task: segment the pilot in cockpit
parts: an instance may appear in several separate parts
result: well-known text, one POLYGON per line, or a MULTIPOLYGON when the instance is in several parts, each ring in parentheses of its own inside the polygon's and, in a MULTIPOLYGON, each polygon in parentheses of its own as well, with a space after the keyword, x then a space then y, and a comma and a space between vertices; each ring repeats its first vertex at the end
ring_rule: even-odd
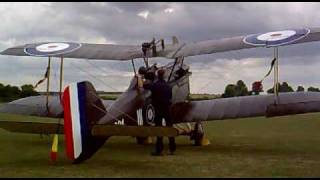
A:
POLYGON ((155 81, 156 77, 156 70, 158 69, 156 65, 157 64, 153 64, 151 67, 147 68, 143 66, 140 67, 138 71, 138 84, 139 88, 143 88, 141 87, 145 84, 153 83, 155 81))
POLYGON ((143 66, 141 66, 138 71, 138 74, 136 75, 137 79, 137 84, 138 88, 143 88, 143 84, 145 80, 145 76, 147 72, 147 68, 143 66))

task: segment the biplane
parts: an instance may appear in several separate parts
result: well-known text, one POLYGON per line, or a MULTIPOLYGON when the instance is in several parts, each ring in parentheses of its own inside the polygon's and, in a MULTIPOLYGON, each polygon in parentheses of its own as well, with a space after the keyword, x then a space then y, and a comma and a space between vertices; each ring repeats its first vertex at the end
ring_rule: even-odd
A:
POLYGON ((190 137, 196 145, 201 145, 205 138, 202 122, 214 120, 234 119, 248 117, 266 116, 268 117, 315 112, 320 112, 320 93, 314 92, 301 92, 279 93, 278 88, 278 67, 279 55, 278 49, 282 46, 311 42, 320 40, 320 28, 301 28, 253 34, 217 40, 208 40, 190 43, 181 43, 176 37, 172 37, 172 42, 168 43, 161 39, 143 43, 138 45, 94 44, 67 42, 46 42, 22 45, 3 50, 2 55, 48 57, 47 95, 42 95, 29 97, 10 102, 1 107, 0 112, 7 113, 63 119, 63 123, 59 121, 55 123, 0 121, 0 127, 13 132, 57 134, 65 134, 66 154, 74 163, 80 163, 92 157, 105 142, 109 138, 113 136, 131 136, 136 137, 139 143, 143 143, 148 137, 157 136, 174 136, 185 135, 190 137), (184 61, 185 57, 259 47, 264 48, 272 48, 274 53, 274 94, 245 96, 194 101, 188 99, 190 91, 189 77, 192 73, 189 67, 184 61), (86 81, 75 82, 63 87, 63 62, 65 58, 70 58, 94 60, 105 60, 132 61, 133 76, 128 88, 114 101, 102 100, 91 83, 86 81), (155 110, 152 104, 151 92, 143 88, 143 78, 137 71, 135 65, 135 59, 143 59, 146 70, 155 73, 161 68, 166 70, 165 79, 172 88, 173 97, 170 111, 175 127, 154 127, 155 110), (50 63, 52 58, 60 59, 61 63, 60 70, 60 93, 56 95, 49 94, 50 70, 50 63), (149 65, 149 59, 154 57, 172 59, 172 62, 160 67, 149 65), (183 128, 180 124, 187 124, 187 128, 183 128))

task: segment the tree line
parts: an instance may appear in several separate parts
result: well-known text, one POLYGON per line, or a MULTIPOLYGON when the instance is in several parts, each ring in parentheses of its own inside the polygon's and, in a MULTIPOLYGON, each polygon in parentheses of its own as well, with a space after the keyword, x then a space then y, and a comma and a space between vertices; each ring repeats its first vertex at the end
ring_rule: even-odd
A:
MULTIPOLYGON (((247 86, 246 85, 242 80, 238 80, 236 84, 228 84, 225 88, 225 90, 223 94, 222 93, 222 97, 226 98, 226 97, 245 96, 256 94, 251 90, 248 90, 247 86)), ((286 82, 281 82, 283 83, 278 83, 279 92, 294 92, 294 89, 286 82)), ((320 89, 311 86, 307 88, 307 91, 316 92, 320 92, 320 89)), ((305 88, 302 86, 298 86, 296 90, 296 92, 305 91, 305 88)), ((267 90, 268 95, 269 94, 273 94, 274 92, 274 87, 271 88, 267 90)), ((259 94, 258 92, 257 94, 259 94)))
MULTIPOLYGON (((0 102, 7 102, 26 97, 40 95, 39 92, 35 91, 32 84, 25 84, 19 87, 15 86, 7 85, 0 83, 0 102)), ((248 88, 245 83, 241 80, 238 80, 236 84, 228 84, 225 88, 225 90, 221 97, 227 98, 225 97, 245 96, 252 95, 255 93, 251 90, 248 90, 248 88)), ((283 83, 278 83, 279 91, 280 92, 294 92, 294 89, 286 82, 281 82, 283 83)), ((307 88, 307 91, 316 92, 320 92, 320 89, 311 86, 307 88)), ((297 92, 301 91, 305 91, 305 88, 302 86, 298 86, 296 90, 297 92)), ((274 92, 274 87, 271 88, 267 90, 268 95, 269 94, 273 94, 274 92)))
POLYGON ((0 83, 0 102, 7 102, 22 98, 30 96, 40 95, 39 94, 38 92, 34 90, 33 85, 29 84, 25 84, 19 87, 15 86, 7 85, 0 83))

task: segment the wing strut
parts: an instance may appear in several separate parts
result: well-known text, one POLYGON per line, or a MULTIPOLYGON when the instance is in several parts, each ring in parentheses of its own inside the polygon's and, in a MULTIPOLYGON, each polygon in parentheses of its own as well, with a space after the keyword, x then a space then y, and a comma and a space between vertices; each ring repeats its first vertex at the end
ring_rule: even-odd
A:
POLYGON ((50 83, 50 79, 51 63, 51 58, 49 55, 48 59, 47 78, 47 82, 46 97, 46 107, 48 114, 50 114, 49 105, 49 99, 50 83))
POLYGON ((134 72, 134 75, 137 75, 135 67, 134 60, 133 59, 131 60, 134 72))
POLYGON ((279 92, 278 93, 279 89, 279 65, 278 60, 279 62, 278 53, 278 47, 274 47, 274 57, 275 61, 274 72, 274 90, 275 100, 275 104, 278 104, 279 102, 279 96, 278 98, 279 92))
POLYGON ((61 103, 62 98, 62 94, 63 80, 63 60, 64 60, 62 56, 61 55, 60 68, 60 80, 59 85, 60 85, 59 89, 60 101, 61 103))
MULTIPOLYGON (((58 146, 58 136, 60 129, 61 125, 60 124, 61 118, 59 118, 59 122, 57 127, 56 132, 53 137, 53 141, 50 154, 51 158, 52 161, 55 162, 57 158, 58 146)), ((63 64, 64 60, 62 55, 61 57, 60 62, 60 74, 59 91, 59 97, 61 105, 62 105, 62 96, 63 80, 63 64)))

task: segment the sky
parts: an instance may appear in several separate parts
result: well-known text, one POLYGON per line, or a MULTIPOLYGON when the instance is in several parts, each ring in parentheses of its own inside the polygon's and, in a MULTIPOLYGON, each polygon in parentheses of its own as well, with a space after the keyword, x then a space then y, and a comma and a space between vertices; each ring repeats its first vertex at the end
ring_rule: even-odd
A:
MULTIPOLYGON (((171 36, 177 36, 180 42, 192 42, 274 31, 310 27, 320 27, 319 19, 320 15, 320 3, 314 2, 241 2, 203 2, 199 3, 193 2, 129 2, 72 2, 68 3, 56 2, 0 2, 0 52, 10 47, 29 43, 62 41, 66 42, 120 44, 139 45, 154 38, 158 39, 164 38, 166 42, 171 43, 171 36)), ((244 81, 250 90, 253 82, 262 79, 269 69, 274 51, 270 48, 252 48, 254 49, 240 50, 185 58, 185 62, 189 65, 192 72, 190 79, 191 93, 210 93, 221 94, 227 84, 235 83, 240 79, 244 81)), ((88 80, 92 82, 97 90, 112 91, 124 91, 128 86, 133 74, 131 62, 108 61, 77 59, 65 59, 64 85, 77 81, 88 80)), ((320 87, 320 42, 308 43, 283 47, 279 48, 280 82, 287 81, 295 90, 298 85, 320 87)), ((47 63, 47 58, 6 56, 1 55, 0 60, 0 83, 19 86, 23 84, 34 84, 43 77, 47 63)), ((59 68, 59 59, 53 59, 53 68, 51 90, 54 91, 58 90, 59 68)), ((172 61, 164 58, 151 59, 152 63, 163 65, 172 61)), ((272 86, 273 77, 269 76, 263 83, 265 91, 272 86)), ((45 91, 45 83, 36 90, 45 91)), ((141 65, 143 59, 137 59, 136 64, 141 65)))

